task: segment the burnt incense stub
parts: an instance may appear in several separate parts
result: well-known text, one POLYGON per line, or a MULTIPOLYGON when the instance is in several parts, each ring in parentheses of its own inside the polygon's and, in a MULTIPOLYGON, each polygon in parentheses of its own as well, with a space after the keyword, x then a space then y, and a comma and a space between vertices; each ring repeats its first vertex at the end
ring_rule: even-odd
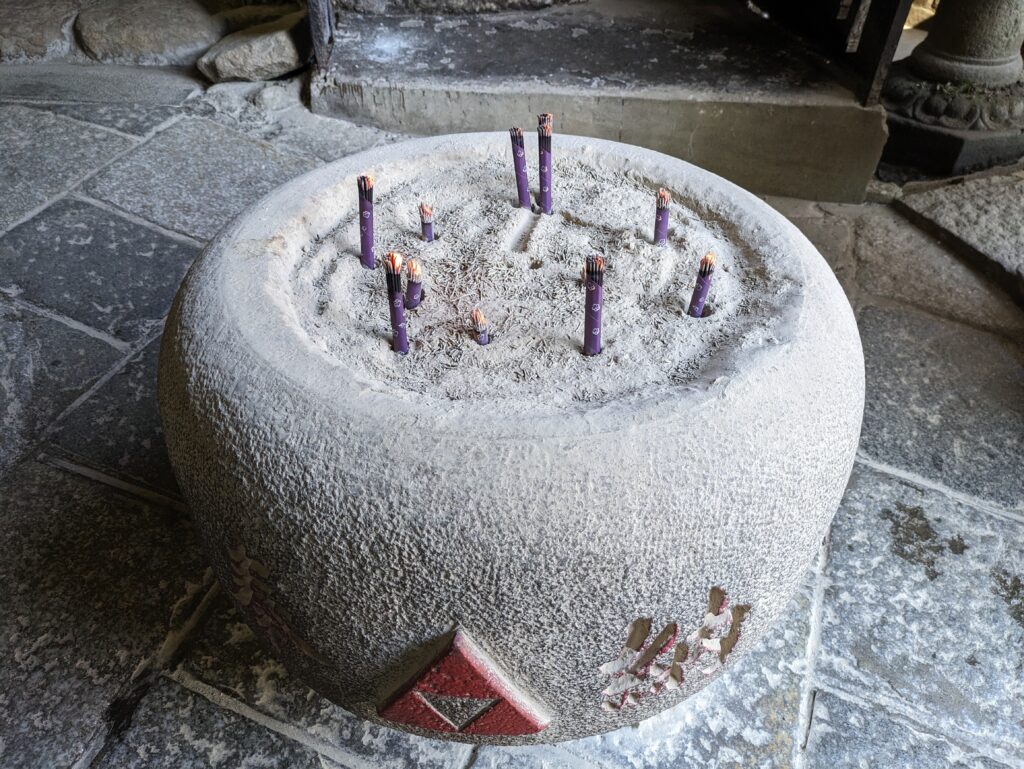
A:
POLYGON ((545 131, 443 136, 384 146, 318 168, 276 190, 233 221, 194 263, 168 316, 161 348, 159 398, 169 457, 213 567, 257 636, 294 675, 359 718, 434 739, 507 746, 552 743, 612 732, 679 705, 725 674, 780 621, 818 551, 854 465, 864 401, 864 365, 853 313, 831 269, 799 230, 759 199, 706 171, 656 152, 613 142, 555 134, 553 154, 538 153, 545 131), (541 215, 522 205, 524 180, 552 212, 541 215), (438 228, 429 241, 422 227, 432 217, 438 228))

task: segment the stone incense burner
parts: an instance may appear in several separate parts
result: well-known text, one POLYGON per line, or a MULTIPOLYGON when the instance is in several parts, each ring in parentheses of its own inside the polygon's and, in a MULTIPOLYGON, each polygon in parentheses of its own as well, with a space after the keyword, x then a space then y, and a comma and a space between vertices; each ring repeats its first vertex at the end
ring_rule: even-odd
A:
POLYGON ((555 135, 553 214, 543 216, 518 208, 507 134, 446 135, 377 149, 323 167, 276 190, 227 227, 196 262, 180 290, 164 335, 160 365, 160 402, 170 455, 212 563, 246 619, 274 653, 311 685, 361 717, 429 736, 480 743, 550 743, 617 729, 672 706, 713 681, 778 620, 814 556, 844 491, 858 442, 864 395, 862 352, 851 309, 825 261, 793 226, 757 198, 714 175, 666 155, 612 142, 555 135), (423 305, 408 312, 409 355, 392 353, 383 272, 360 267, 356 177, 366 172, 376 177, 376 247, 417 257, 425 273, 423 305), (603 353, 582 356, 583 298, 579 267, 592 252, 606 256, 603 353), (685 314, 699 259, 710 249, 719 257, 707 312, 699 319, 685 314), (673 194, 668 246, 652 246, 655 192, 663 186, 673 194), (466 325, 472 307, 486 311, 494 329, 490 345, 478 346, 466 325), (422 242, 416 208, 422 200, 435 206, 438 241, 422 242))

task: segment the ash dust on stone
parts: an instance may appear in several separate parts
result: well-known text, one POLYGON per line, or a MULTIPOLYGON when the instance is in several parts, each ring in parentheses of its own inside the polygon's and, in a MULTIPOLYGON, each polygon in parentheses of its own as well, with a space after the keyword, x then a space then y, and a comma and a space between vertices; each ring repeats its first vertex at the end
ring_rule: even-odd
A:
POLYGON ((553 407, 638 398, 658 387, 687 386, 722 345, 769 344, 777 337, 775 308, 795 286, 766 266, 757 251, 689 195, 673 190, 669 246, 652 246, 655 192, 664 183, 626 167, 565 155, 555 158, 555 215, 541 217, 508 204, 515 187, 509 162, 502 156, 474 159, 446 156, 420 160, 402 167, 375 169, 375 250, 378 256, 393 249, 421 261, 428 298, 406 315, 413 354, 397 357, 388 349, 388 313, 379 273, 361 268, 355 192, 336 229, 320 244, 307 245, 291 272, 291 304, 315 348, 388 389, 452 400, 541 401, 553 407), (604 352, 593 359, 581 355, 584 295, 579 275, 585 257, 597 253, 606 258, 604 352), (713 314, 696 321, 685 314, 700 258, 713 249, 722 267, 715 273, 713 314), (444 239, 427 244, 419 238, 418 204, 433 204, 444 239), (469 313, 477 306, 490 318, 494 340, 483 349, 468 334, 469 313))
POLYGON ((923 510, 921 506, 911 506, 898 502, 895 505, 896 510, 884 509, 880 515, 884 519, 890 521, 891 547, 894 554, 906 561, 923 566, 928 580, 935 580, 940 574, 936 567, 937 560, 948 550, 955 555, 961 555, 969 548, 960 533, 945 541, 940 538, 923 510))
POLYGON ((1000 568, 992 570, 992 576, 994 584, 993 590, 1007 605, 1010 616, 1015 622, 1024 627, 1024 580, 1018 575, 1012 575, 1004 569, 1000 568))

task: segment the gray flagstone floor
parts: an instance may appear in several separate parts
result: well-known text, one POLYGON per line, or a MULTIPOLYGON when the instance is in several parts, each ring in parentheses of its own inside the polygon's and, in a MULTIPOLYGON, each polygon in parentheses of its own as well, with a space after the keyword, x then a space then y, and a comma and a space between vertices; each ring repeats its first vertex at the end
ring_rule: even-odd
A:
POLYGON ((205 91, 173 71, 48 66, 0 67, 0 591, 0 768, 25 767, 452 767, 955 767, 1024 769, 1024 310, 951 247, 996 248, 1005 261, 1024 252, 1024 184, 988 182, 970 205, 1003 214, 959 216, 940 190, 905 205, 957 230, 952 240, 916 226, 897 207, 769 200, 804 231, 832 264, 857 312, 866 356, 868 398, 859 460, 834 526, 782 624, 725 677, 688 702, 634 728, 549 748, 472 748, 414 737, 357 720, 296 681, 262 649, 211 580, 166 459, 155 401, 155 363, 163 319, 188 264, 223 224, 270 188, 323 162, 402 137, 310 115, 300 102, 300 83, 225 85, 205 91))

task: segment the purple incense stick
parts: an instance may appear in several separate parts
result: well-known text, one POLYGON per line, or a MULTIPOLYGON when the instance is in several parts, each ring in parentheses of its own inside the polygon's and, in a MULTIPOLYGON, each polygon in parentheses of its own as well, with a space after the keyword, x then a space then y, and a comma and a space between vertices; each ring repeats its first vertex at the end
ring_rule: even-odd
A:
POLYGON ((405 301, 405 307, 408 309, 415 309, 421 303, 422 293, 422 270, 418 262, 414 259, 410 258, 407 263, 406 267, 407 271, 407 283, 405 301))
POLYGON ((657 246, 662 246, 667 244, 668 239, 669 207, 671 200, 671 196, 669 192, 663 188, 660 188, 656 197, 656 210, 654 244, 657 246))
POLYGON ((602 329, 603 287, 605 266, 603 257, 597 255, 587 257, 583 273, 583 278, 585 286, 585 323, 583 351, 584 355, 591 356, 601 353, 602 349, 602 329))
POLYGON ((696 284, 691 299, 688 314, 692 317, 701 318, 705 303, 712 281, 716 258, 714 252, 710 252, 701 259, 696 284))
POLYGON ((373 195, 373 178, 368 175, 359 176, 357 181, 359 196, 360 238, 360 257, 363 268, 374 269, 375 265, 374 248, 373 195))
POLYGON ((422 202, 419 207, 421 222, 422 239, 427 242, 431 242, 435 239, 434 235, 433 220, 433 211, 432 207, 422 202))
POLYGON ((539 206, 543 214, 552 214, 552 139, 553 117, 550 113, 541 113, 538 117, 539 157, 539 167, 540 185, 539 206))
POLYGON ((404 299, 402 294, 401 277, 403 262, 402 254, 395 252, 388 252, 385 256, 384 261, 392 334, 392 350, 404 356, 408 351, 407 330, 404 311, 404 299))
POLYGON ((482 311, 478 308, 474 308, 471 313, 471 320, 476 340, 479 345, 486 345, 489 343, 489 323, 482 311))
POLYGON ((509 128, 511 139, 514 169, 515 171, 519 203, 520 208, 530 209, 530 198, 526 157, 523 130, 518 127, 509 128))

